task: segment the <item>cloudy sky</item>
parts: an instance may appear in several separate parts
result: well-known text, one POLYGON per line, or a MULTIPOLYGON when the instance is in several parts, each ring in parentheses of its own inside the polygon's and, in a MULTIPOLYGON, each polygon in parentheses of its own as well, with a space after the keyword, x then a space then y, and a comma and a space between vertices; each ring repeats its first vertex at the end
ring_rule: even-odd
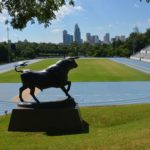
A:
MULTIPOLYGON (((73 7, 68 5, 64 6, 56 13, 57 19, 52 21, 52 26, 51 24, 48 28, 44 28, 44 26, 37 23, 32 26, 29 22, 26 28, 21 31, 19 30, 14 30, 9 26, 9 38, 14 42, 21 40, 27 39, 28 41, 41 42, 47 42, 58 43, 62 42, 62 32, 65 28, 69 34, 74 34, 74 27, 76 23, 79 25, 81 32, 81 36, 85 41, 85 34, 88 32, 94 35, 98 35, 102 41, 104 34, 109 32, 112 38, 117 35, 124 35, 128 36, 132 32, 134 27, 138 25, 140 32, 145 32, 147 28, 150 28, 150 4, 147 4, 144 0, 141 3, 140 0, 107 0, 109 1, 103 0, 75 0, 75 6, 73 7)), ((0 16, 0 41, 4 41, 7 40, 7 33, 6 31, 7 27, 4 23, 8 16, 6 10, 0 16)))

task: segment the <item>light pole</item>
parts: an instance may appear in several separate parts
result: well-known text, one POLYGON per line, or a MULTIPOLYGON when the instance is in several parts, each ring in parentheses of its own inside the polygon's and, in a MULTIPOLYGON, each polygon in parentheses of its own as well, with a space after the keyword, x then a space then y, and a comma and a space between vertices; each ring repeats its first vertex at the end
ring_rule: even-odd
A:
POLYGON ((7 26, 7 36, 8 48, 8 62, 10 62, 10 54, 9 56, 10 50, 10 46, 9 33, 9 28, 7 26))

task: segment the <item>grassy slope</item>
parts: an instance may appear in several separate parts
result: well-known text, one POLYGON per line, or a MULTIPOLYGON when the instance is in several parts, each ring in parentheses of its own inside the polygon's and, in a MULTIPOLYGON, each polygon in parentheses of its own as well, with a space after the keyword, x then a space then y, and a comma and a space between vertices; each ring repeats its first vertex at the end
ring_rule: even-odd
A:
MULTIPOLYGON (((79 67, 73 70, 69 73, 69 77, 71 81, 79 82, 90 81, 145 81, 150 80, 150 75, 146 74, 131 68, 121 64, 119 64, 110 60, 104 59, 81 59, 77 60, 79 67)), ((20 82, 19 74, 17 72, 13 71, 8 71, 10 72, 0 74, 0 82, 20 82)), ((51 64, 55 63, 56 61, 55 59, 51 59, 49 60, 45 60, 31 65, 26 67, 35 70, 39 70, 43 69, 47 67, 51 64)))
POLYGON ((74 150, 80 149, 87 150, 87 149, 94 150, 98 149, 101 150, 142 150, 140 149, 146 150, 150 149, 150 104, 144 104, 140 105, 134 105, 103 107, 91 107, 81 108, 81 114, 85 121, 89 123, 89 133, 69 135, 53 136, 49 136, 45 133, 41 133, 37 132, 36 133, 14 132, 8 132, 7 129, 9 121, 9 116, 4 116, 0 117, 0 149, 15 150, 20 150, 18 149, 26 150, 30 150, 34 149, 39 150, 43 149, 56 150, 58 149, 69 150, 69 149, 74 150))

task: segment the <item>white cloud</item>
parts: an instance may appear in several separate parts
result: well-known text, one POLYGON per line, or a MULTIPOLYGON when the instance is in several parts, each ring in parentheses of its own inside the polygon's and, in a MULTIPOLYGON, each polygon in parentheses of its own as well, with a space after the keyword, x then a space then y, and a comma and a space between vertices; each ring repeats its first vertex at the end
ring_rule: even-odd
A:
POLYGON ((54 28, 54 30, 53 28, 51 32, 56 33, 62 32, 62 30, 58 28, 54 28))
POLYGON ((2 14, 1 12, 0 15, 0 23, 5 23, 5 22, 8 18, 8 14, 6 10, 3 10, 2 14))
POLYGON ((139 5, 135 3, 134 6, 135 8, 139 8, 139 5))
POLYGON ((63 6, 58 10, 60 11, 55 12, 56 17, 57 21, 59 21, 65 17, 65 16, 69 15, 74 12, 75 12, 79 11, 77 12, 84 10, 82 7, 83 6, 73 6, 75 7, 68 5, 70 4, 68 4, 63 6))
POLYGON ((76 6, 72 8, 74 8, 74 10, 82 11, 83 9, 84 8, 80 6, 76 6))

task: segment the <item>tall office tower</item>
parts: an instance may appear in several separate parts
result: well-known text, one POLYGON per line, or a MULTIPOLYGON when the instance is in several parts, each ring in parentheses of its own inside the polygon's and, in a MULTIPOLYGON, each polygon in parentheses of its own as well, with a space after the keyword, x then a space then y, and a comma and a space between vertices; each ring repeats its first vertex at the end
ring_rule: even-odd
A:
POLYGON ((139 33, 139 29, 136 25, 133 29, 133 32, 138 33, 139 33))
POLYGON ((67 30, 64 30, 63 33, 63 44, 68 45, 72 43, 73 43, 73 36, 67 33, 67 30))
POLYGON ((110 42, 110 34, 108 33, 106 33, 104 37, 104 43, 109 44, 110 42))
POLYGON ((116 35, 118 36, 115 36, 115 41, 119 41, 120 40, 120 36, 116 35))
POLYGON ((86 42, 90 43, 91 45, 92 38, 90 33, 86 33, 86 42))
POLYGON ((126 38, 125 35, 121 35, 120 38, 120 40, 124 42, 125 40, 126 42, 126 38))
POLYGON ((74 34, 74 41, 77 43, 81 44, 81 34, 80 29, 78 25, 78 24, 75 25, 74 34))
POLYGON ((98 35, 94 35, 93 34, 92 39, 93 44, 96 44, 100 43, 98 35))
POLYGON ((67 34, 68 36, 67 31, 68 30, 64 30, 63 33, 63 44, 67 44, 67 34))
POLYGON ((68 44, 69 44, 73 43, 73 35, 68 34, 68 44))

